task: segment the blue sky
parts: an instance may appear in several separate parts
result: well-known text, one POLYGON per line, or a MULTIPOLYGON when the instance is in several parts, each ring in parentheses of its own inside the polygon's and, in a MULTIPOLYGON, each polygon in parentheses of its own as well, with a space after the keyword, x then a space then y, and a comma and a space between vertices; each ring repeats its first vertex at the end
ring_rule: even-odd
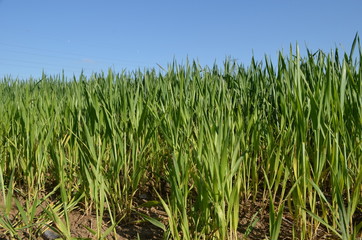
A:
POLYGON ((165 67, 175 59, 181 65, 187 58, 191 60, 196 59, 203 66, 212 66, 214 62, 221 64, 227 56, 247 66, 253 54, 257 60, 262 60, 265 54, 274 59, 279 49, 288 54, 290 44, 298 43, 302 51, 307 47, 312 50, 321 49, 328 52, 336 47, 348 52, 356 32, 362 33, 362 1, 313 0, 288 0, 210 1, 170 1, 159 1, 81 0, 30 0, 0 0, 0 78, 8 76, 24 78, 41 76, 42 71, 49 75, 60 74, 63 69, 67 76, 78 76, 82 69, 87 76, 93 72, 107 71, 109 67, 117 71, 150 68, 158 68, 158 64, 165 67))

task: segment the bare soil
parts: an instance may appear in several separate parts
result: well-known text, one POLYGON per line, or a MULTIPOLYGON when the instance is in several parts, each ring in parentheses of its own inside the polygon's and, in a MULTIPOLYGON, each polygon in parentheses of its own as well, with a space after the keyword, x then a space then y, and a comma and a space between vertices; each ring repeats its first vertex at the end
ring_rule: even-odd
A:
MULTIPOLYGON (((240 219, 238 233, 238 238, 248 240, 264 239, 268 238, 269 230, 269 206, 268 201, 262 200, 260 196, 258 199, 241 202, 240 207, 240 219)), ((105 239, 118 239, 122 240, 129 239, 148 239, 150 240, 163 239, 164 235, 163 230, 144 220, 140 215, 134 212, 126 219, 122 221, 116 226, 115 231, 109 234, 105 239)), ((86 213, 80 210, 73 210, 69 215, 70 226, 72 237, 83 239, 92 239, 93 234, 87 229, 96 229, 96 223, 97 221, 95 213, 86 213)), ((50 240, 49 235, 56 234, 56 226, 52 226, 54 230, 50 229, 40 228, 36 226, 31 226, 27 229, 18 230, 19 239, 41 239, 50 240)), ((279 239, 293 239, 293 226, 295 221, 291 215, 285 209, 279 239)), ((138 207, 137 211, 143 214, 157 219, 167 225, 167 215, 161 206, 155 206, 151 207, 138 207)), ((310 239, 338 239, 321 226, 315 230, 315 235, 310 239)), ((19 225, 20 214, 14 202, 8 217, 9 221, 15 226, 19 225)), ((138 195, 134 201, 136 207, 147 201, 146 197, 152 197, 147 192, 148 196, 138 195)), ((0 229, 0 240, 5 239, 12 239, 9 233, 4 229, 0 229)), ((111 225, 109 218, 103 217, 103 232, 111 225)), ((2 216, 4 212, 3 203, 0 200, 0 212, 2 216)), ((40 215, 41 209, 45 207, 43 203, 36 212, 40 215)), ((20 198, 19 202, 25 206, 25 199, 20 198)), ((294 234, 298 234, 298 230, 294 229, 294 234)))

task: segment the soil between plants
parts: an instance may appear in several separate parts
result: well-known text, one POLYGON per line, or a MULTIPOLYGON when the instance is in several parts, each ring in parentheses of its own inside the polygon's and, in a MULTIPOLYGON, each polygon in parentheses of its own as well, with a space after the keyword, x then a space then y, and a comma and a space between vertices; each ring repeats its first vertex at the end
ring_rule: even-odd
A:
MULTIPOLYGON (((261 239, 267 239, 269 234, 269 215, 268 211, 269 207, 268 202, 257 198, 256 201, 245 201, 240 203, 240 216, 238 232, 238 239, 252 240, 261 239)), ((116 226, 115 231, 108 235, 105 239, 117 239, 121 240, 136 239, 145 239, 154 240, 163 239, 164 235, 163 230, 146 221, 137 213, 132 213, 128 218, 122 221, 116 226)), ((69 215, 70 226, 72 237, 84 239, 93 239, 94 235, 86 228, 95 229, 97 220, 95 213, 86 213, 80 210, 73 210, 69 215)), ((143 214, 157 219, 167 225, 167 215, 161 206, 155 206, 151 207, 138 207, 137 211, 143 214)), ((286 213, 283 217, 279 239, 284 240, 293 239, 293 224, 294 220, 292 216, 286 213)), ((26 229, 18 232, 20 239, 40 239, 49 240, 52 238, 47 238, 44 234, 45 229, 38 231, 33 235, 29 235, 26 229)), ((315 232, 315 236, 311 239, 339 239, 330 233, 321 225, 315 232)), ((19 219, 19 212, 13 203, 13 207, 8 217, 15 224, 19 219)), ((133 203, 138 206, 147 201, 142 195, 138 195, 133 203)), ((3 229, 0 228, 0 240, 5 239, 11 239, 10 235, 3 229)), ((109 218, 103 217, 103 232, 111 225, 109 218)), ((19 202, 25 206, 25 199, 20 199, 19 202)), ((0 207, 4 205, 0 202, 0 207)), ((42 211, 38 209, 38 214, 42 211)), ((4 213, 0 210, 1 215, 4 213)), ((51 229, 47 231, 53 231, 51 229)))

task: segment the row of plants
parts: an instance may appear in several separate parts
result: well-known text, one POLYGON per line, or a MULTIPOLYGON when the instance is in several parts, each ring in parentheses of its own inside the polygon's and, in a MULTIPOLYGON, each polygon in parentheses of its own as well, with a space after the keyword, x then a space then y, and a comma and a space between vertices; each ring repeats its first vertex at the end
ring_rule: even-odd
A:
POLYGON ((135 200, 139 190, 147 188, 154 193, 150 204, 159 203, 167 214, 167 222, 147 216, 142 217, 164 230, 164 239, 227 239, 248 238, 248 233, 240 229, 242 203, 248 201, 268 201, 269 233, 263 237, 267 239, 279 239, 283 217, 287 214, 294 218, 290 233, 294 239, 312 239, 317 237, 318 230, 323 228, 336 238, 353 240, 361 236, 362 192, 362 88, 361 47, 356 36, 350 54, 340 53, 337 49, 330 53, 307 51, 307 57, 301 57, 297 46, 287 57, 280 53, 276 65, 266 58, 262 63, 254 60, 247 67, 226 59, 223 66, 201 67, 196 61, 180 65, 175 62, 159 72, 155 70, 116 73, 112 71, 67 80, 62 76, 44 76, 40 79, 19 80, 6 77, 0 82, 0 158, 0 232, 13 238, 35 238, 48 226, 66 239, 72 239, 69 215, 72 211, 92 211, 97 219, 97 225, 89 230, 97 240, 116 233, 115 228, 135 211, 135 200), (104 215, 111 222, 105 231, 103 225, 104 215))

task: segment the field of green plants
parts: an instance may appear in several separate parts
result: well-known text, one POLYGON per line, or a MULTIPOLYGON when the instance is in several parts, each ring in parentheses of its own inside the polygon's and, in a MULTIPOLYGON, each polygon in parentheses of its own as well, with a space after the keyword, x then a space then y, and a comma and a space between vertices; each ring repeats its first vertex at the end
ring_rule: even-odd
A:
POLYGON ((362 221, 362 48, 356 36, 350 53, 340 53, 337 48, 329 53, 319 51, 301 56, 297 47, 285 56, 281 52, 276 63, 265 58, 261 63, 254 60, 246 67, 227 59, 222 66, 202 67, 196 62, 189 62, 183 65, 170 64, 167 69, 158 73, 153 69, 141 71, 117 73, 110 71, 106 73, 69 79, 60 76, 45 76, 41 79, 18 80, 4 77, 0 83, 0 235, 5 239, 37 239, 49 228, 64 239, 83 239, 72 230, 71 215, 75 212, 94 215, 95 225, 83 226, 93 239, 117 239, 117 229, 135 219, 134 224, 147 223, 160 230, 164 239, 332 239, 354 240, 361 237, 362 221), (164 216, 151 215, 141 209, 158 209, 164 216), (257 225, 265 223, 266 232, 258 231, 257 225), (246 218, 248 208, 253 216, 246 218))

